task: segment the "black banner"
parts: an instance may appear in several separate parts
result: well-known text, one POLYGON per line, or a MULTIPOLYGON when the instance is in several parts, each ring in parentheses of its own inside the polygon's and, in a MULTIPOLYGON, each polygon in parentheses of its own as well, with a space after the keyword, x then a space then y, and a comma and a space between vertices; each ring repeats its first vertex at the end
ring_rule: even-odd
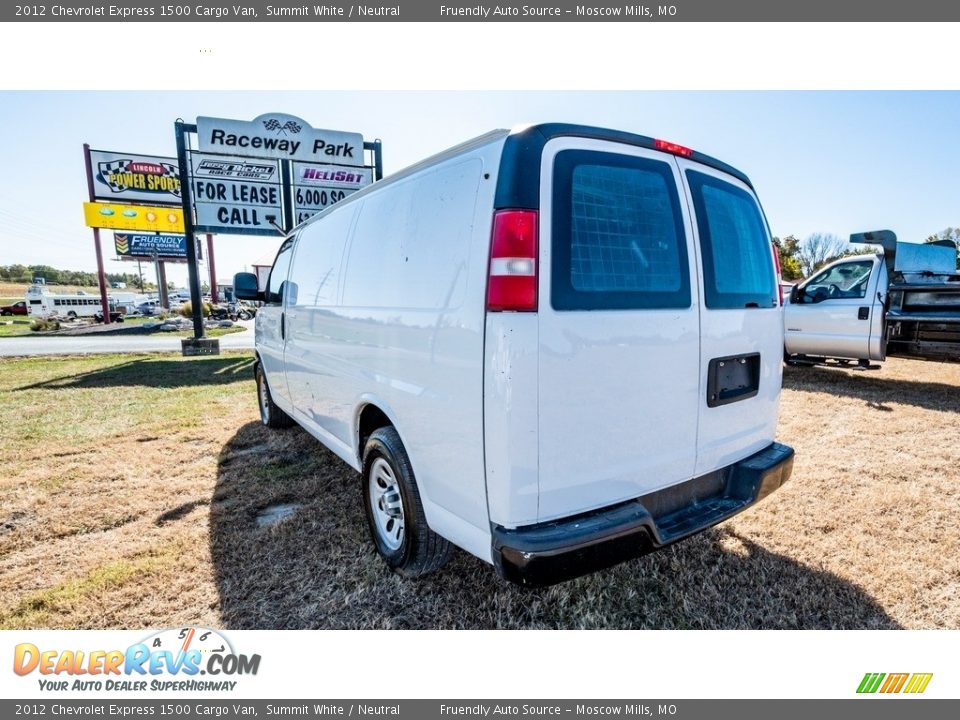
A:
POLYGON ((521 3, 467 2, 432 0, 388 0, 382 3, 355 3, 323 0, 313 3, 298 3, 287 0, 249 0, 241 5, 206 1, 171 3, 158 0, 116 0, 110 3, 92 0, 63 0, 51 3, 3 5, 0 9, 0 21, 9 22, 443 22, 743 22, 944 22, 960 20, 960 4, 933 0, 846 0, 840 3, 832 0, 780 3, 767 0, 669 0, 665 3, 634 3, 605 0, 539 0, 521 3))

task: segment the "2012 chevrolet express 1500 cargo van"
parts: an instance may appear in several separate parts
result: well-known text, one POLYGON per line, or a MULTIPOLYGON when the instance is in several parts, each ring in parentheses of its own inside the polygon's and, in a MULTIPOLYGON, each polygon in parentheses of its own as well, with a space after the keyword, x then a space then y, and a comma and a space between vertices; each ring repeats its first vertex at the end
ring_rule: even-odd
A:
POLYGON ((486 134, 358 192, 296 228, 280 249, 264 290, 249 273, 235 277, 237 297, 265 301, 256 318, 256 371, 262 420, 270 428, 297 422, 362 474, 363 497, 373 541, 388 565, 407 577, 439 569, 454 544, 495 565, 502 576, 525 585, 553 583, 665 546, 728 518, 779 487, 791 474, 793 451, 774 442, 781 382, 783 334, 771 237, 749 179, 731 166, 678 145, 627 133, 560 123, 486 134))

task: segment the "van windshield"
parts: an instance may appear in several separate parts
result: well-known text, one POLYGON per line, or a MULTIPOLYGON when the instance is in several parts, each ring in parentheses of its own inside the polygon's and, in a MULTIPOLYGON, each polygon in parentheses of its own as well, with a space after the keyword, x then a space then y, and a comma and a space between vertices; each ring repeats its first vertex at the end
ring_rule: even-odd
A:
POLYGON ((775 307, 778 303, 770 240, 763 217, 754 197, 744 190, 713 176, 693 171, 687 171, 699 231, 704 271, 704 291, 706 308, 727 309, 750 307, 775 307))

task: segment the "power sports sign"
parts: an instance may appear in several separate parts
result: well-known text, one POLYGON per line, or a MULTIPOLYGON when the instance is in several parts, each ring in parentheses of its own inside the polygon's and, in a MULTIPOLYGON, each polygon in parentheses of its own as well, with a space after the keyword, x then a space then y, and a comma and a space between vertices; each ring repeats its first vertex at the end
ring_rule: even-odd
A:
POLYGON ((143 202, 153 204, 181 204, 181 186, 176 158, 141 155, 137 154, 90 150, 90 156, 93 179, 94 198, 111 202, 143 202))
POLYGON ((276 113, 269 113, 250 121, 205 117, 198 117, 196 125, 200 152, 242 155, 252 157, 357 166, 364 166, 364 142, 361 134, 312 128, 306 121, 291 115, 276 113))

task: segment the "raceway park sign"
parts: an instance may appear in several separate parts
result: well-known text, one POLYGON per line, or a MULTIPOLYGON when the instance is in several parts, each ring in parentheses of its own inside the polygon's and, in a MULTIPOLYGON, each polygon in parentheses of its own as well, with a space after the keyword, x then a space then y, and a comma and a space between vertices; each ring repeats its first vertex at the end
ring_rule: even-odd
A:
POLYGON ((159 234, 161 235, 144 234, 114 233, 115 248, 117 255, 126 258, 151 258, 155 256, 166 259, 171 258, 186 259, 187 255, 186 235, 159 234))
POLYGON ((197 117, 197 132, 200 152, 241 155, 249 157, 294 160, 319 163, 333 163, 341 165, 364 166, 364 142, 361 134, 312 128, 306 121, 291 115, 276 113, 262 115, 251 121, 204 117, 197 117))
POLYGON ((115 202, 125 202, 132 201, 159 204, 166 203, 179 204, 181 195, 179 172, 176 159, 172 158, 125 153, 90 150, 95 198, 115 202))

